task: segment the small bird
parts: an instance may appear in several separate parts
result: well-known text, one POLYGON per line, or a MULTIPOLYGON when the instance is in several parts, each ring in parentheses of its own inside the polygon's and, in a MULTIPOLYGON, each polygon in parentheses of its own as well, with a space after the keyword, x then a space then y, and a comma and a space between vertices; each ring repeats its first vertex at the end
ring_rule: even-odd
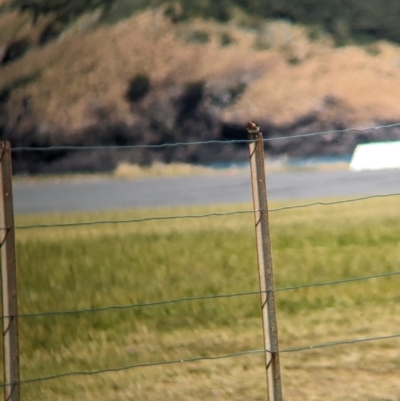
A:
POLYGON ((259 132, 260 128, 255 122, 251 121, 249 121, 246 127, 247 130, 249 134, 257 134, 259 132))

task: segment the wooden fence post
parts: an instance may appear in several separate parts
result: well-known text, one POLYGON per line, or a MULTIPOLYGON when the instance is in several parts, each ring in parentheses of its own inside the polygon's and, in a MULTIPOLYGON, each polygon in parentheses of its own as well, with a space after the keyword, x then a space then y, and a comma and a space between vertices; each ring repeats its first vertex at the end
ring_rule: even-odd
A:
POLYGON ((16 266, 15 243, 14 220, 12 186, 11 147, 9 142, 0 142, 0 221, 1 241, 1 271, 2 293, 3 353, 4 381, 4 399, 7 401, 20 401, 19 353, 18 322, 17 287, 16 266))
POLYGON ((263 137, 257 125, 253 122, 249 122, 247 126, 248 137, 251 141, 249 145, 251 177, 255 224, 261 300, 264 341, 268 394, 268 401, 282 401, 282 396, 279 353, 278 334, 275 301, 275 292, 273 274, 271 249, 269 223, 266 184, 264 161, 264 150, 263 137))

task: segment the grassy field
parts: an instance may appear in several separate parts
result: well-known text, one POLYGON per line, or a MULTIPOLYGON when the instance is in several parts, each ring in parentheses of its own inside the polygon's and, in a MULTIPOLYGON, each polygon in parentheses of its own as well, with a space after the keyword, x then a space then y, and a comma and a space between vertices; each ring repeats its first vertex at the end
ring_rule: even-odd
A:
MULTIPOLYGON (((178 298, 257 291, 258 285, 253 220, 252 213, 229 216, 66 227, 17 229, 17 240, 20 313, 70 310, 145 303, 178 298)), ((20 318, 21 356, 21 377, 27 379, 76 371, 92 371, 152 362, 222 355, 263 348, 258 295, 245 296, 174 303, 154 306, 65 315, 20 318)), ((400 241, 399 199, 394 197, 330 206, 320 206, 270 213, 276 288, 308 283, 322 282, 399 271, 400 241)), ((23 400, 241 400, 266 400, 265 372, 262 354, 223 359, 140 368, 87 376, 72 376, 22 385, 23 400)), ((278 320, 281 350, 345 340, 400 334, 399 276, 350 283, 277 292, 278 320)), ((285 353, 281 356, 284 397, 291 400, 400 400, 400 339, 386 340, 285 353)), ((16 216, 17 226, 138 218, 156 216, 209 213, 251 209, 250 205, 94 213, 16 216)), ((271 204, 271 209, 283 205, 271 204)))

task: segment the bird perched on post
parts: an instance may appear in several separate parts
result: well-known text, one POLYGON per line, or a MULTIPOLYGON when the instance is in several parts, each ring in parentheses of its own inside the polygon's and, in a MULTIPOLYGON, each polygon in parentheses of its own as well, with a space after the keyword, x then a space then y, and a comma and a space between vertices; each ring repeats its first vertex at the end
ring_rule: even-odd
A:
POLYGON ((260 127, 254 122, 253 121, 249 121, 246 127, 247 130, 249 134, 256 134, 260 131, 260 127))

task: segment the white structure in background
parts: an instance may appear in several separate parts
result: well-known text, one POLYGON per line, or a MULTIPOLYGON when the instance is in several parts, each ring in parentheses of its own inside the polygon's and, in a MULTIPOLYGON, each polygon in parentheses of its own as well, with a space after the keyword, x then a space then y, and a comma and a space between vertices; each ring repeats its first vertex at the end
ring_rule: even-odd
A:
POLYGON ((391 169, 400 168, 400 141, 394 141, 392 142, 380 142, 376 143, 360 144, 355 148, 349 168, 353 171, 372 170, 391 169))

